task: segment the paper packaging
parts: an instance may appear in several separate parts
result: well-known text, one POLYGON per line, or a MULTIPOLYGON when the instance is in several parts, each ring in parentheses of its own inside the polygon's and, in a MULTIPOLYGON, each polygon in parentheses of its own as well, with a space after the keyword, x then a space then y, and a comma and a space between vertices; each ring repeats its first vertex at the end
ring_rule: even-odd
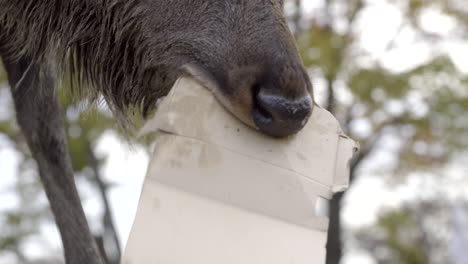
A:
POLYGON ((277 139, 266 136, 243 124, 224 109, 208 90, 189 78, 180 78, 158 109, 156 116, 143 127, 142 133, 157 133, 154 153, 148 169, 136 216, 123 258, 125 264, 155 263, 160 264, 300 264, 325 263, 325 248, 328 219, 316 211, 322 198, 331 199, 333 192, 344 190, 348 185, 349 161, 358 148, 357 144, 343 134, 337 121, 329 112, 317 106, 313 109, 313 113, 305 128, 296 135, 285 139, 277 139))

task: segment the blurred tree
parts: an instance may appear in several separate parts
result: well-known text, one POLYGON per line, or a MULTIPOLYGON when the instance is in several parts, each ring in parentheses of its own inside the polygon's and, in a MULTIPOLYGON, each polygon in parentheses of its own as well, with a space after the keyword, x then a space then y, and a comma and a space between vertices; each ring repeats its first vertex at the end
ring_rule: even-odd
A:
MULTIPOLYGON (((425 200, 420 200, 405 204, 397 210, 393 209, 383 211, 380 216, 376 225, 362 228, 356 232, 354 243, 371 254, 378 263, 387 264, 399 263, 400 264, 427 264, 450 263, 464 263, 454 261, 456 258, 461 260, 460 254, 466 254, 466 248, 458 252, 456 251, 461 249, 452 248, 455 236, 464 230, 457 230, 453 223, 456 217, 457 210, 461 210, 461 212, 468 213, 468 204, 463 202, 453 202, 448 200, 444 197, 438 197, 425 200)), ((465 237, 468 231, 465 228, 465 237)))
MULTIPOLYGON (((99 196, 103 210, 99 233, 95 235, 107 263, 119 263, 121 250, 114 223, 108 197, 108 190, 112 187, 103 177, 99 171, 104 159, 98 158, 94 150, 94 144, 106 130, 116 128, 110 114, 98 106, 88 106, 82 101, 71 100, 72 96, 68 95, 69 91, 66 87, 60 90, 60 96, 63 108, 69 147, 74 170, 79 179, 83 179, 93 183, 99 196)), ((1 218, 0 225, 2 230, 9 230, 0 236, 0 251, 5 250, 13 251, 17 257, 18 263, 28 263, 32 261, 21 251, 22 243, 39 232, 39 227, 46 221, 54 221, 46 201, 40 198, 43 194, 35 168, 35 164, 29 153, 25 142, 15 121, 14 114, 11 110, 7 119, 0 119, 0 136, 3 135, 17 151, 20 156, 17 181, 13 191, 19 195, 19 205, 5 211, 1 218)), ((11 98, 9 98, 9 89, 6 83, 6 74, 0 64, 0 91, 7 105, 2 105, 3 109, 13 109, 11 98)), ((7 189, 0 191, 8 192, 13 190, 7 189)), ((81 192, 82 199, 85 198, 81 192)))
MULTIPOLYGON (((429 170, 444 165, 468 146, 468 138, 461 136, 468 129, 468 101, 467 76, 459 72, 442 48, 441 42, 458 40, 467 41, 468 9, 459 1, 434 0, 430 1, 422 0, 399 1, 326 0, 312 4, 314 9, 308 15, 303 11, 305 6, 312 5, 304 0, 291 0, 286 5, 292 26, 295 32, 305 65, 310 71, 316 94, 321 92, 325 94, 320 102, 339 119, 345 132, 361 143, 361 150, 351 167, 351 179, 363 173, 365 165, 374 161, 371 156, 380 151, 392 152, 394 162, 393 166, 375 167, 374 173, 392 172, 392 174, 405 175, 408 171, 429 170), (397 12, 401 16, 397 30, 388 32, 384 50, 377 56, 367 49, 363 40, 363 28, 370 22, 379 25, 379 21, 365 20, 365 16, 374 5, 384 5, 390 11, 397 12), (412 67, 398 69, 386 67, 383 59, 384 55, 397 51, 404 32, 414 34, 414 42, 405 45, 421 43, 431 47, 432 56, 423 62, 401 57, 401 60, 412 62, 412 67), (434 32, 424 24, 424 16, 431 12, 455 21, 457 27, 450 32, 434 32), (392 142, 390 147, 386 142, 392 142)), ((340 209, 344 193, 337 193, 330 204, 330 222, 327 246, 327 264, 338 264, 343 254, 340 227, 340 209)), ((405 219, 401 217, 401 224, 405 225, 405 219)), ((416 251, 415 258, 421 258, 416 251)))

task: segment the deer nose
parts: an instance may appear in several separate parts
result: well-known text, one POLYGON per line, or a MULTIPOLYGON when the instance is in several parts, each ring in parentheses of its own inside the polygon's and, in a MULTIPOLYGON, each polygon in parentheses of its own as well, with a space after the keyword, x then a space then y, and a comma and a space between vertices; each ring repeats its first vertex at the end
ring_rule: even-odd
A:
POLYGON ((264 90, 260 89, 254 98, 253 120, 258 128, 263 132, 271 136, 278 137, 285 137, 296 133, 305 126, 312 111, 312 99, 308 94, 298 98, 289 99, 279 95, 270 94, 264 90))

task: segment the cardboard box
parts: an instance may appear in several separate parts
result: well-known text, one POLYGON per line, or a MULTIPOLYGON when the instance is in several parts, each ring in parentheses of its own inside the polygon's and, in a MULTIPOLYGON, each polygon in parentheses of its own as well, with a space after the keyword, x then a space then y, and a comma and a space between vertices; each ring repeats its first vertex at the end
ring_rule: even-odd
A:
POLYGON ((123 258, 125 264, 147 263, 170 264, 299 264, 324 263, 326 235, 328 220, 323 212, 323 199, 330 199, 334 192, 344 190, 348 185, 349 161, 358 148, 357 144, 343 134, 337 121, 329 112, 317 106, 305 128, 296 135, 285 139, 277 139, 266 136, 246 126, 226 111, 207 90, 189 78, 181 78, 159 107, 155 118, 143 126, 142 133, 157 133, 155 150, 148 169, 136 216, 123 258))

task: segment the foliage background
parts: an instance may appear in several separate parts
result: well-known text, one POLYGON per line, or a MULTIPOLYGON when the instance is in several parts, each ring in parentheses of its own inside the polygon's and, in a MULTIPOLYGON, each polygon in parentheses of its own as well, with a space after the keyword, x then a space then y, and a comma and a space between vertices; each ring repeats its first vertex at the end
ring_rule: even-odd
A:
MULTIPOLYGON (((348 194, 337 194, 332 202, 327 263, 435 263, 463 263, 464 253, 454 250, 456 242, 464 235, 468 236, 468 225, 456 225, 457 220, 466 216, 468 157, 466 149, 468 142, 468 41, 468 6, 464 0, 287 0, 284 8, 313 82, 317 101, 337 117, 346 133, 361 143, 361 152, 353 164, 351 174, 354 182, 348 194)), ((126 233, 119 229, 124 215, 133 214, 127 209, 136 203, 149 147, 145 144, 125 145, 109 113, 101 105, 84 112, 83 102, 70 101, 63 89, 61 95, 76 179, 93 229, 110 263, 117 263, 126 233), (134 172, 129 161, 137 157, 138 174, 124 179, 134 190, 132 199, 113 196, 113 190, 121 188, 119 174, 108 168, 128 166, 134 172), (108 160, 126 151, 121 165, 108 160)), ((0 263, 61 263, 60 247, 53 221, 35 171, 35 166, 15 122, 13 110, 4 72, 0 68, 0 175, 15 175, 14 179, 0 177, 0 229, 0 263)))

